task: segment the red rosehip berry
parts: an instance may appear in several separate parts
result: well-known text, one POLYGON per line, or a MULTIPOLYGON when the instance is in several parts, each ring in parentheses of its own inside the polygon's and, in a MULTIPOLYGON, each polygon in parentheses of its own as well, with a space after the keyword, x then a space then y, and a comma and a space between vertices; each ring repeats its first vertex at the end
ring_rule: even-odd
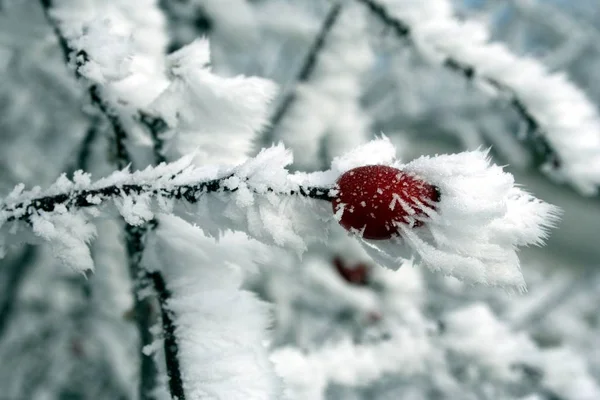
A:
POLYGON ((418 202, 430 208, 434 208, 433 203, 440 201, 440 193, 436 187, 412 175, 390 166, 378 165, 371 165, 355 168, 344 173, 338 178, 336 188, 338 192, 332 203, 334 213, 342 212, 338 222, 346 229, 351 230, 362 231, 362 235, 365 239, 382 240, 397 236, 398 230, 397 224, 402 223, 415 227, 422 226, 422 222, 414 218, 425 214, 418 202))

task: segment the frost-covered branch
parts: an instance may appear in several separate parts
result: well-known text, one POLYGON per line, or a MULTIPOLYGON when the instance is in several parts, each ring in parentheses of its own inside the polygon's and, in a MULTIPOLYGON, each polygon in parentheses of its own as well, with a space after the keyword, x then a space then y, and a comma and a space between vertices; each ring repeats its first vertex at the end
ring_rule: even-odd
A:
POLYGON ((564 74, 551 74, 544 66, 534 59, 517 57, 500 43, 487 43, 489 34, 484 27, 471 22, 465 23, 458 21, 452 14, 452 5, 444 0, 421 2, 398 0, 356 0, 369 8, 375 16, 404 39, 410 39, 412 44, 426 56, 434 61, 460 74, 494 96, 507 102, 525 123, 525 132, 517 137, 530 145, 537 165, 545 172, 562 181, 567 180, 584 194, 595 194, 600 183, 600 117, 595 107, 581 90, 568 80, 564 74))
MULTIPOLYGON (((98 184, 92 184, 86 189, 67 191, 55 194, 37 197, 32 197, 26 201, 17 203, 13 205, 5 204, 0 208, 1 221, 28 220, 32 216, 59 210, 74 211, 81 208, 96 207, 108 201, 117 201, 122 198, 129 197, 152 197, 165 199, 181 200, 191 203, 195 203, 204 195, 211 193, 220 193, 235 192, 239 188, 229 186, 234 175, 190 184, 175 184, 169 181, 170 175, 156 176, 159 181, 165 181, 164 185, 149 182, 131 183, 118 183, 111 185, 96 187, 98 184)), ((331 201, 333 197, 329 193, 329 189, 325 188, 297 186, 298 188, 284 193, 278 192, 271 188, 263 188, 268 192, 275 192, 279 195, 297 195, 309 198, 331 201)))
MULTIPOLYGON (((148 232, 156 226, 156 222, 153 220, 150 222, 137 226, 127 224, 125 228, 126 247, 129 264, 129 273, 133 288, 135 318, 139 335, 139 346, 141 350, 153 342, 154 336, 150 329, 155 322, 154 313, 154 303, 150 297, 141 297, 139 294, 141 289, 145 288, 145 285, 152 286, 154 282, 142 265, 141 262, 146 242, 148 232)), ((156 390, 158 383, 158 372, 157 365, 151 357, 141 354, 140 370, 139 393, 141 399, 151 398, 151 393, 156 390)), ((162 303, 159 303, 161 310, 163 309, 162 303)))
MULTIPOLYGON (((102 97, 100 93, 100 88, 96 85, 92 85, 89 89, 90 97, 93 105, 97 107, 106 117, 111 125, 114 136, 114 140, 112 142, 115 147, 115 152, 117 167, 120 169, 126 168, 132 160, 131 156, 125 144, 128 136, 126 131, 119 117, 111 110, 106 102, 102 97)), ((83 56, 86 54, 82 52, 78 52, 83 56)))
MULTIPOLYGON (((131 163, 132 159, 126 145, 128 134, 123 121, 114 105, 107 99, 99 82, 90 79, 88 83, 88 91, 92 105, 104 115, 111 125, 114 136, 115 155, 118 168, 122 169, 131 163)), ((56 36, 67 65, 74 65, 74 72, 77 79, 85 79, 86 75, 81 72, 92 59, 85 48, 75 48, 63 33, 58 20, 52 16, 52 0, 40 0, 46 17, 56 36)), ((134 114, 150 135, 152 140, 156 159, 158 163, 166 161, 164 153, 164 141, 161 135, 167 130, 167 123, 161 118, 153 115, 143 110, 138 110, 134 114)))
POLYGON ((446 67, 459 73, 469 80, 474 81, 480 78, 497 90, 508 102, 524 122, 526 126, 526 135, 518 137, 526 142, 533 153, 536 167, 541 167, 546 164, 550 165, 554 169, 562 168, 560 157, 546 138, 538 121, 519 97, 517 93, 508 86, 492 78, 479 77, 474 67, 451 57, 449 57, 443 62, 446 67))
POLYGON ((72 183, 63 176, 46 191, 36 190, 24 192, 22 186, 17 187, 0 206, 0 224, 18 220, 30 221, 35 234, 60 243, 63 251, 76 251, 78 256, 68 260, 73 263, 92 264, 80 252, 92 235, 88 220, 99 212, 98 205, 113 204, 130 225, 141 225, 153 218, 156 211, 169 213, 182 212, 189 218, 197 221, 208 235, 218 237, 224 229, 240 230, 265 243, 288 247, 300 253, 306 250, 306 241, 325 240, 327 232, 322 222, 335 220, 360 239, 369 253, 380 264, 397 269, 407 257, 417 254, 424 265, 434 270, 476 283, 525 288, 517 254, 518 246, 541 245, 557 219, 558 209, 537 199, 514 185, 514 177, 488 161, 486 153, 478 151, 432 157, 423 157, 406 164, 395 162, 395 149, 386 137, 366 144, 333 160, 330 170, 311 173, 289 173, 286 168, 292 161, 292 155, 280 145, 264 150, 258 155, 235 167, 195 166, 193 154, 174 162, 136 172, 120 171, 93 184, 88 174, 77 173, 72 183), (176 203, 188 203, 188 207, 175 209, 176 203))
MULTIPOLYGON (((541 166, 549 162, 553 168, 560 168, 561 164, 560 159, 558 155, 547 140, 541 131, 540 125, 517 94, 508 86, 492 78, 478 75, 478 72, 474 66, 454 58, 448 54, 443 62, 444 66, 462 75, 467 79, 473 81, 480 79, 498 91, 508 102, 519 115, 526 124, 526 130, 527 134, 522 139, 529 143, 534 154, 536 166, 541 166)), ((357 0, 367 6, 370 11, 383 23, 391 28, 398 37, 409 40, 414 39, 411 37, 412 31, 410 25, 404 21, 393 16, 386 7, 375 0, 357 0)))
MULTIPOLYGON (((129 154, 125 145, 125 140, 127 136, 126 132, 120 120, 104 99, 102 98, 101 91, 97 84, 92 84, 88 89, 92 104, 107 118, 112 128, 115 138, 114 143, 118 168, 122 169, 126 167, 131 159, 129 154)), ((56 36, 63 54, 64 58, 68 66, 73 60, 75 63, 75 74, 77 78, 82 78, 79 68, 89 61, 88 53, 83 50, 78 51, 71 46, 66 38, 62 33, 57 21, 51 15, 50 10, 52 7, 52 0, 40 0, 46 17, 52 28, 56 36)))
MULTIPOLYGON (((336 2, 330 9, 322 25, 318 34, 315 39, 304 60, 296 79, 296 84, 307 81, 310 77, 316 65, 319 55, 325 44, 326 39, 336 22, 342 9, 342 3, 336 2)), ((296 97, 295 90, 291 90, 280 102, 277 108, 270 119, 270 124, 265 135, 266 141, 270 142, 272 138, 273 132, 279 124, 293 103, 296 97)))

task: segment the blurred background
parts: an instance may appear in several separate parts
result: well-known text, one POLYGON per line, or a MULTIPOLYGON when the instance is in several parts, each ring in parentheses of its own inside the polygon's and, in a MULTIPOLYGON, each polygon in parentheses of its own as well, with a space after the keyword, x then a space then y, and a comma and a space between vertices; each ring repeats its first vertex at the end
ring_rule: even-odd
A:
MULTIPOLYGON (((248 278, 247 288, 274 305, 272 350, 275 363, 297 353, 307 366, 291 372, 289 396, 299 399, 465 399, 600 400, 600 201, 597 196, 584 196, 567 184, 558 184, 540 171, 533 152, 522 139, 523 121, 501 98, 492 98, 458 73, 431 62, 370 14, 363 5, 346 1, 332 21, 332 2, 321 0, 160 0, 156 5, 164 17, 169 34, 168 53, 202 36, 210 37, 213 71, 225 76, 256 75, 275 80, 282 89, 272 108, 272 125, 255 138, 255 151, 281 140, 294 151, 296 170, 310 171, 326 169, 332 158, 384 132, 395 144, 402 159, 488 147, 493 160, 515 175, 516 180, 539 198, 563 208, 563 217, 544 247, 522 250, 522 267, 529 289, 527 293, 510 295, 501 289, 471 286, 408 264, 395 273, 377 267, 340 228, 327 247, 314 246, 300 262, 295 255, 276 251, 263 261, 260 272, 248 278), (317 371, 310 366, 320 358, 334 360, 317 371), (345 375, 336 370, 353 362, 356 367, 345 375)), ((7 252, 0 264, 0 400, 135 399, 139 370, 136 330, 131 311, 132 299, 124 245, 115 220, 100 223, 98 239, 91 245, 97 270, 90 278, 66 270, 44 246, 27 246, 7 252)), ((47 186, 61 174, 81 168, 101 177, 111 171, 111 142, 105 134, 108 125, 87 112, 85 95, 64 62, 57 40, 36 0, 0 0, 0 196, 6 196, 16 184, 47 186)), ((600 0, 453 0, 456 18, 481 22, 515 54, 534 56, 552 71, 564 71, 600 110, 600 0)))

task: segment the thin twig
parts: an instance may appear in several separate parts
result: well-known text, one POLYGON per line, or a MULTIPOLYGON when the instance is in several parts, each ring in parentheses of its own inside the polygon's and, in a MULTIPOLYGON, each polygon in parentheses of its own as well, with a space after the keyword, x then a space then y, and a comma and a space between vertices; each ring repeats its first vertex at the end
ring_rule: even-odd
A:
MULTIPOLYGON (((109 200, 131 195, 146 195, 186 201, 190 203, 195 203, 204 195, 210 193, 217 193, 236 192, 236 188, 231 189, 224 184, 231 176, 204 181, 191 184, 174 185, 168 183, 163 186, 159 186, 147 184, 124 184, 110 185, 93 189, 75 190, 48 196, 43 196, 13 205, 5 205, 0 207, 0 211, 4 212, 7 221, 21 220, 28 221, 31 216, 44 212, 52 212, 59 206, 64 207, 68 210, 98 206, 109 200)), ((267 189, 268 192, 274 192, 280 195, 291 196, 295 195, 320 200, 330 201, 334 199, 329 188, 311 187, 299 187, 298 190, 293 190, 286 192, 277 192, 272 189, 267 189)))
MULTIPOLYGON (((60 49, 61 47, 63 57, 66 65, 70 64, 71 49, 66 38, 62 34, 58 25, 54 19, 50 14, 50 10, 52 7, 52 0, 40 0, 44 14, 52 29, 59 43, 60 49)), ((80 72, 76 71, 77 77, 79 77, 79 73, 80 72)))
POLYGON ((111 126, 114 134, 114 139, 116 162, 118 169, 123 169, 132 163, 132 158, 126 146, 127 133, 119 117, 114 110, 110 109, 110 108, 101 95, 100 88, 96 85, 92 85, 89 90, 91 100, 93 105, 95 106, 105 115, 111 126))
POLYGON ((87 171, 89 168, 89 160, 91 153, 91 149, 97 137, 100 130, 100 122, 98 118, 94 118, 90 121, 90 125, 87 130, 84 138, 80 146, 75 165, 76 166, 70 170, 73 172, 76 170, 80 170, 87 171))
MULTIPOLYGON (((318 56, 324 47, 326 39, 336 22, 341 12, 342 5, 338 2, 332 6, 322 25, 320 30, 306 56, 299 72, 295 80, 296 84, 304 82, 310 78, 317 64, 318 56)), ((270 123, 264 135, 264 140, 270 143, 273 139, 273 134, 276 128, 288 111, 296 99, 296 91, 292 90, 282 100, 270 119, 270 123)))
MULTIPOLYGON (((116 111, 110 108, 107 101, 103 97, 100 87, 94 84, 89 86, 88 90, 92 104, 107 118, 113 129, 116 158, 116 162, 119 169, 125 168, 133 160, 126 147, 127 133, 116 111)), ((89 55, 85 50, 77 50, 70 46, 66 38, 61 31, 58 22, 51 16, 52 0, 40 0, 45 15, 57 38, 66 64, 70 65, 73 58, 75 65, 75 74, 76 78, 81 78, 80 68, 91 59, 89 55)), ((138 116, 141 122, 149 132, 154 144, 155 154, 159 163, 165 161, 164 154, 164 145, 161 135, 168 127, 167 123, 159 117, 153 116, 143 111, 139 111, 138 116)))
POLYGON ((139 115, 140 121, 147 130, 152 138, 155 164, 159 164, 167 161, 165 153, 165 143, 162 136, 168 129, 167 123, 161 118, 153 116, 140 110, 139 115))
POLYGON ((20 287, 36 256, 36 251, 35 247, 31 245, 27 245, 18 259, 9 266, 2 268, 5 269, 8 276, 5 279, 3 296, 0 305, 0 336, 2 336, 7 326, 14 309, 16 298, 20 287))
MULTIPOLYGON (((471 81, 479 80, 496 89, 501 94, 508 99, 508 103, 526 124, 526 135, 522 138, 517 138, 528 144, 534 156, 534 164, 538 167, 548 164, 555 168, 560 168, 561 164, 561 159, 546 138, 540 124, 527 108, 525 104, 511 88, 500 82, 492 78, 479 75, 475 67, 455 59, 447 55, 442 65, 471 81)), ((409 25, 403 21, 391 15, 385 7, 374 0, 355 0, 364 5, 386 26, 390 26, 397 36, 405 40, 411 40, 411 30, 409 25)))
POLYGON ((185 394, 183 388, 183 383, 181 371, 179 367, 179 346, 178 348, 175 328, 175 324, 173 320, 172 312, 169 308, 169 302, 171 298, 171 293, 168 289, 164 279, 161 274, 155 271, 150 273, 150 277, 153 281, 154 287, 157 292, 161 306, 161 311, 164 340, 164 347, 169 387, 171 395, 174 399, 181 400, 185 400, 185 394))
POLYGON ((442 65, 464 76, 467 80, 472 81, 479 79, 495 88, 498 92, 504 95, 508 100, 509 104, 526 124, 526 134, 521 140, 527 144, 532 151, 534 158, 534 166, 539 167, 549 163, 552 167, 556 169, 561 167, 561 161, 559 156, 545 137, 543 130, 538 122, 515 92, 509 87, 494 79, 487 77, 478 76, 474 67, 458 61, 448 56, 442 65))
MULTIPOLYGON (((140 286, 148 284, 147 273, 141 264, 145 243, 146 236, 150 228, 151 224, 144 224, 140 226, 125 225, 126 247, 129 260, 129 269, 131 281, 134 283, 134 311, 140 337, 140 347, 141 349, 152 344, 154 340, 153 336, 149 328, 153 323, 153 305, 152 298, 147 297, 141 298, 135 295, 142 287, 140 286)), ((141 358, 139 389, 140 399, 148 399, 152 398, 152 392, 156 389, 157 385, 158 370, 156 364, 151 356, 147 356, 142 351, 141 358)))

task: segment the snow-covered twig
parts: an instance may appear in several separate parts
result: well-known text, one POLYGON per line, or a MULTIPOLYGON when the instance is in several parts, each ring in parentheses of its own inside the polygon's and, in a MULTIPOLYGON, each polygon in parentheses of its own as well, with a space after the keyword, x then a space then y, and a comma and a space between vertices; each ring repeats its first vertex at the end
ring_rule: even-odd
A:
MULTIPOLYGON (((132 158, 127 148, 125 143, 128 135, 120 119, 109 107, 105 100, 102 98, 100 88, 96 85, 92 85, 89 90, 91 100, 93 105, 99 109, 106 117, 111 125, 114 136, 115 151, 117 167, 120 169, 126 168, 131 162, 132 158)), ((85 56, 85 52, 79 52, 81 56, 85 56)))
MULTIPOLYGON (((555 168, 560 168, 560 159, 550 144, 540 131, 540 125, 521 100, 511 88, 492 78, 478 76, 477 71, 475 67, 464 62, 462 62, 448 55, 443 62, 444 66, 462 75, 469 80, 481 79, 500 92, 509 99, 509 103, 524 121, 525 121, 528 135, 524 138, 530 145, 536 159, 536 165, 540 166, 548 162, 555 168)), ((410 25, 404 21, 393 16, 386 7, 375 0, 356 0, 367 6, 370 11, 383 23, 391 28, 398 37, 407 40, 411 40, 412 31, 410 25)))
MULTIPOLYGON (((241 287, 244 276, 255 268, 254 262, 266 248, 259 243, 249 240, 245 234, 228 232, 218 241, 203 234, 200 228, 172 215, 159 215, 157 230, 151 238, 144 256, 144 262, 153 277, 160 279, 155 284, 166 307, 163 316, 164 346, 167 358, 179 359, 182 374, 177 379, 183 390, 177 393, 171 390, 173 398, 182 399, 183 394, 189 399, 214 398, 233 400, 260 399, 279 399, 280 386, 269 362, 265 342, 268 323, 268 305, 241 287), (175 334, 179 353, 168 355, 175 350, 170 347, 175 340, 175 334), (160 272, 160 278, 153 273, 160 272)), ((146 352, 152 352, 161 342, 157 342, 146 352)))
MULTIPOLYGON (((88 90, 92 104, 108 119, 113 131, 117 165, 119 169, 125 168, 132 160, 126 146, 127 133, 123 123, 115 111, 103 96, 102 89, 96 82, 89 86, 88 90)), ((91 60, 85 49, 76 49, 70 45, 68 40, 62 32, 57 20, 51 16, 52 0, 40 0, 46 17, 52 28, 58 41, 66 63, 68 65, 75 61, 75 77, 82 78, 80 69, 91 60)), ((161 134, 167 130, 167 123, 159 117, 151 115, 145 111, 138 109, 137 116, 139 121, 150 134, 154 147, 155 156, 157 163, 166 161, 164 154, 164 144, 161 134)))
POLYGON ((472 23, 461 23, 452 14, 452 7, 447 1, 423 2, 403 0, 356 0, 367 7, 384 24, 391 27, 402 39, 407 39, 425 55, 449 69, 458 73, 496 97, 505 100, 525 123, 526 130, 517 138, 527 143, 533 152, 536 165, 551 176, 562 181, 567 181, 585 195, 595 194, 600 183, 600 117, 596 109, 583 92, 568 80, 564 74, 551 74, 544 66, 534 59, 517 57, 500 43, 487 43, 489 34, 483 27, 472 23))
MULTIPOLYGON (((309 79, 316 65, 319 54, 323 48, 327 37, 335 24, 340 14, 342 7, 341 3, 335 3, 331 8, 323 23, 319 32, 307 54, 296 78, 296 83, 302 83, 309 79)), ((266 142, 271 142, 273 133, 276 128, 292 105, 296 97, 295 91, 292 89, 280 102, 277 108, 270 119, 270 123, 267 131, 264 136, 266 142)))
MULTIPOLYGON (((119 169, 125 168, 131 159, 125 146, 126 132, 119 118, 110 108, 105 99, 102 98, 101 90, 96 84, 92 84, 88 89, 92 104, 105 116, 111 125, 115 136, 114 142, 115 146, 117 163, 119 169)), ((64 58, 68 66, 73 58, 76 64, 75 73, 77 78, 81 78, 79 68, 89 61, 89 55, 83 50, 77 51, 71 47, 67 39, 62 33, 57 21, 49 14, 52 7, 52 0, 40 0, 46 17, 52 28, 56 36, 63 54, 64 58)))
POLYGON ((172 317, 172 311, 167 308, 172 296, 161 273, 156 271, 149 272, 149 276, 152 280, 154 288, 157 292, 161 307, 162 329, 163 327, 165 357, 170 391, 173 398, 180 400, 185 400, 181 370, 179 363, 179 349, 176 334, 176 327, 172 317))
MULTIPOLYGON (((159 197, 163 199, 171 199, 182 200, 192 203, 197 202, 199 198, 208 193, 220 193, 235 192, 238 188, 230 188, 229 183, 230 176, 188 184, 173 184, 168 181, 170 175, 160 176, 155 177, 158 181, 167 180, 164 185, 141 181, 137 183, 117 183, 112 185, 98 186, 93 184, 86 189, 67 191, 55 194, 31 198, 26 201, 11 205, 1 205, 0 210, 2 217, 0 221, 28 220, 33 215, 52 212, 61 209, 71 211, 82 208, 96 207, 110 200, 115 201, 125 196, 146 196, 159 197)), ((310 198, 329 201, 333 198, 329 193, 328 188, 298 186, 297 190, 291 190, 285 193, 276 193, 280 195, 297 195, 310 198)), ((275 192, 267 187, 266 192, 275 192)), ((168 169, 164 169, 169 173, 168 169)))
MULTIPOLYGON (((153 220, 140 226, 126 225, 125 229, 126 247, 129 263, 129 270, 130 278, 133 283, 134 300, 134 308, 135 316, 138 332, 140 336, 140 348, 150 345, 154 340, 150 327, 154 324, 152 299, 147 297, 141 298, 135 294, 146 285, 153 285, 154 281, 147 271, 142 267, 141 262, 145 246, 147 232, 157 225, 153 220)), ((158 382, 158 370, 153 358, 141 354, 139 392, 141 399, 149 398, 150 394, 156 389, 158 382)), ((162 312, 164 305, 159 303, 162 312)), ((172 375, 179 373, 178 368, 172 375)))

